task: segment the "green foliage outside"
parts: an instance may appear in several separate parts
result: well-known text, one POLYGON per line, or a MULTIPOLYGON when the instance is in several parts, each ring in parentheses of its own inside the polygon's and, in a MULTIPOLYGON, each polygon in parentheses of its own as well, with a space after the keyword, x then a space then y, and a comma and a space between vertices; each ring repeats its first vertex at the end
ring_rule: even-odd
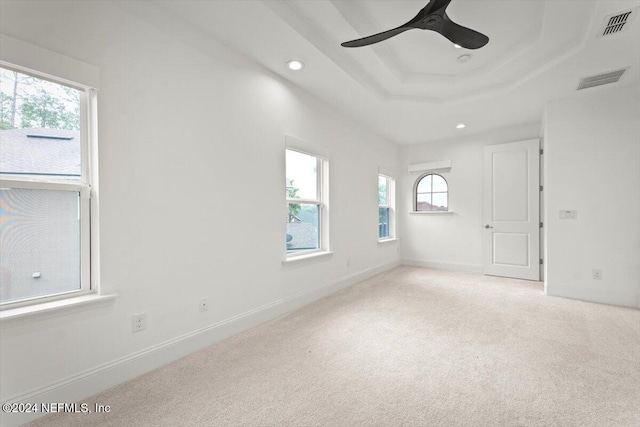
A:
POLYGON ((80 130, 79 91, 70 88, 5 69, 1 69, 0 74, 0 129, 31 128, 42 128, 76 130, 80 130))
POLYGON ((12 128, 11 123, 11 106, 14 98, 0 91, 0 129, 4 130, 12 128))
MULTIPOLYGON (((382 206, 386 206, 388 202, 388 191, 387 180, 379 179, 378 193, 379 205, 382 206)), ((385 224, 388 220, 388 210, 381 208, 379 210, 379 224, 385 224)))
MULTIPOLYGON (((286 183, 287 194, 288 198, 297 198, 297 196, 299 189, 294 186, 294 180, 287 178, 286 183)), ((289 218, 289 222, 292 222, 299 212, 301 208, 300 204, 290 203, 288 204, 289 218)))
POLYGON ((387 187, 386 180, 383 184, 379 182, 378 193, 379 205, 386 205, 387 203, 387 187))
MULTIPOLYGON (((45 89, 41 88, 38 93, 31 95, 26 95, 22 97, 21 112, 21 128, 28 128, 35 127, 56 129, 79 130, 80 128, 79 111, 68 110, 64 102, 57 97, 51 96, 45 89)), ((73 94, 68 94, 70 98, 73 94)))

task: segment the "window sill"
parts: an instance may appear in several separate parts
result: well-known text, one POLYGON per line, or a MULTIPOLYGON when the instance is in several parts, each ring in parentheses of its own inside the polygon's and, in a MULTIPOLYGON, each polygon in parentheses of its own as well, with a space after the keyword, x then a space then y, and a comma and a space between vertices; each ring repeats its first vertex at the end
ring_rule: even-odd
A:
POLYGON ((395 242, 399 241, 399 239, 395 237, 393 237, 391 238, 379 239, 378 242, 378 244, 382 244, 395 242))
POLYGON ((301 261, 313 259, 331 255, 335 252, 331 251, 321 251, 319 252, 315 252, 296 256, 292 256, 282 261, 283 264, 287 264, 296 262, 301 261))
POLYGON ((57 311, 88 305, 114 300, 117 296, 116 294, 102 295, 92 294, 87 295, 38 304, 13 308, 0 311, 0 319, 3 323, 7 321, 29 317, 33 317, 57 311))
POLYGON ((442 215, 453 214, 456 212, 452 211, 410 211, 409 213, 412 215, 442 215))

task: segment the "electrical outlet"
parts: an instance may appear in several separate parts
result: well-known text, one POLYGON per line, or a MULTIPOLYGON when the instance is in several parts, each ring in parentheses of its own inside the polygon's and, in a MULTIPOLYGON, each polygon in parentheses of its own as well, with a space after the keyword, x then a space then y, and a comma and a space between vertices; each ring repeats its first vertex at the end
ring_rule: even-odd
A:
POLYGON ((199 304, 199 308, 200 312, 204 312, 208 311, 208 299, 205 297, 204 297, 200 299, 199 304))
POLYGON ((351 263, 350 259, 347 259, 346 262, 346 267, 349 268, 351 264, 351 263))
POLYGON ((132 332, 136 333, 146 329, 146 313, 140 313, 142 314, 133 315, 132 318, 132 332))
POLYGON ((594 269, 592 272, 592 275, 593 279, 598 280, 602 280, 603 275, 602 274, 602 270, 598 269, 594 269))

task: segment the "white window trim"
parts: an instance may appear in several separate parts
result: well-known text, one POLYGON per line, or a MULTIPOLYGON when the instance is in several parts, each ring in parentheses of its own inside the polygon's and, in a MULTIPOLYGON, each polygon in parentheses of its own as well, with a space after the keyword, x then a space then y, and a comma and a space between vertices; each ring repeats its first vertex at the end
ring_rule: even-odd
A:
POLYGON ((335 252, 331 251, 320 251, 316 250, 316 251, 302 253, 296 256, 292 256, 282 261, 283 264, 287 264, 301 261, 310 260, 327 256, 331 255, 335 252))
POLYGON ((389 236, 380 238, 378 233, 378 242, 380 243, 393 241, 397 240, 396 229, 396 185, 395 178, 385 171, 379 168, 378 177, 382 176, 387 179, 388 192, 387 197, 387 205, 382 205, 378 204, 378 208, 383 207, 389 208, 389 236))
POLYGON ((408 172, 410 173, 414 172, 427 173, 431 172, 435 173, 442 172, 447 172, 451 170, 452 166, 452 160, 447 160, 443 161, 433 162, 417 164, 412 164, 408 166, 408 172))
POLYGON ((0 311, 0 322, 4 323, 20 319, 37 317, 48 313, 60 311, 114 300, 118 296, 115 294, 105 295, 93 294, 89 294, 70 298, 62 299, 17 307, 14 307, 0 311))
POLYGON ((37 75, 37 77, 49 80, 79 89, 99 89, 100 77, 99 68, 75 59, 26 42, 9 36, 5 34, 0 34, 0 65, 12 68, 20 72, 37 75))
POLYGON ((400 239, 396 237, 391 237, 389 238, 379 239, 378 242, 379 246, 380 245, 388 243, 398 242, 400 239))
MULTIPOLYGON (((293 253, 287 252, 286 243, 284 246, 284 252, 283 263, 298 260, 315 258, 325 255, 329 255, 333 253, 330 249, 329 216, 329 153, 314 147, 309 143, 300 139, 286 135, 285 138, 285 169, 285 188, 286 186, 286 150, 290 150, 315 157, 317 162, 316 168, 317 174, 317 191, 318 199, 291 199, 285 196, 285 217, 287 216, 289 203, 314 204, 319 205, 319 248, 293 253)), ((284 235, 286 235, 286 223, 284 235)))
MULTIPOLYGON (((84 83, 73 83, 63 76, 55 77, 45 72, 36 71, 39 55, 44 55, 45 59, 40 60, 46 69, 46 61, 53 62, 61 69, 75 65, 82 64, 75 60, 21 41, 2 35, 0 41, 3 49, 0 67, 77 89, 79 93, 80 109, 81 178, 78 183, 59 179, 47 179, 28 177, 21 178, 14 176, 0 178, 0 187, 7 188, 35 189, 78 192, 80 196, 80 269, 80 289, 76 290, 4 303, 0 305, 0 319, 14 318, 41 312, 85 303, 101 296, 99 290, 99 231, 97 177, 98 173, 97 144, 97 90, 88 86, 84 83), (28 56, 30 68, 5 61, 7 54, 19 58, 28 56)), ((86 64, 81 71, 90 76, 86 81, 97 81, 97 68, 86 64)))
POLYGON ((416 215, 444 215, 453 214, 456 212, 448 210, 450 211, 410 211, 409 214, 416 215))

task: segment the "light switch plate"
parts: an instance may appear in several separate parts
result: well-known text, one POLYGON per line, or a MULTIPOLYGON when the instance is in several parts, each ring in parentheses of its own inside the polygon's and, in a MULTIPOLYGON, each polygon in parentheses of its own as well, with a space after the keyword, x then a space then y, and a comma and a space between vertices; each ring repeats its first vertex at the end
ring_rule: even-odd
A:
POLYGON ((578 219, 577 218, 577 211, 575 210, 560 210, 559 213, 559 219, 574 220, 578 219))

